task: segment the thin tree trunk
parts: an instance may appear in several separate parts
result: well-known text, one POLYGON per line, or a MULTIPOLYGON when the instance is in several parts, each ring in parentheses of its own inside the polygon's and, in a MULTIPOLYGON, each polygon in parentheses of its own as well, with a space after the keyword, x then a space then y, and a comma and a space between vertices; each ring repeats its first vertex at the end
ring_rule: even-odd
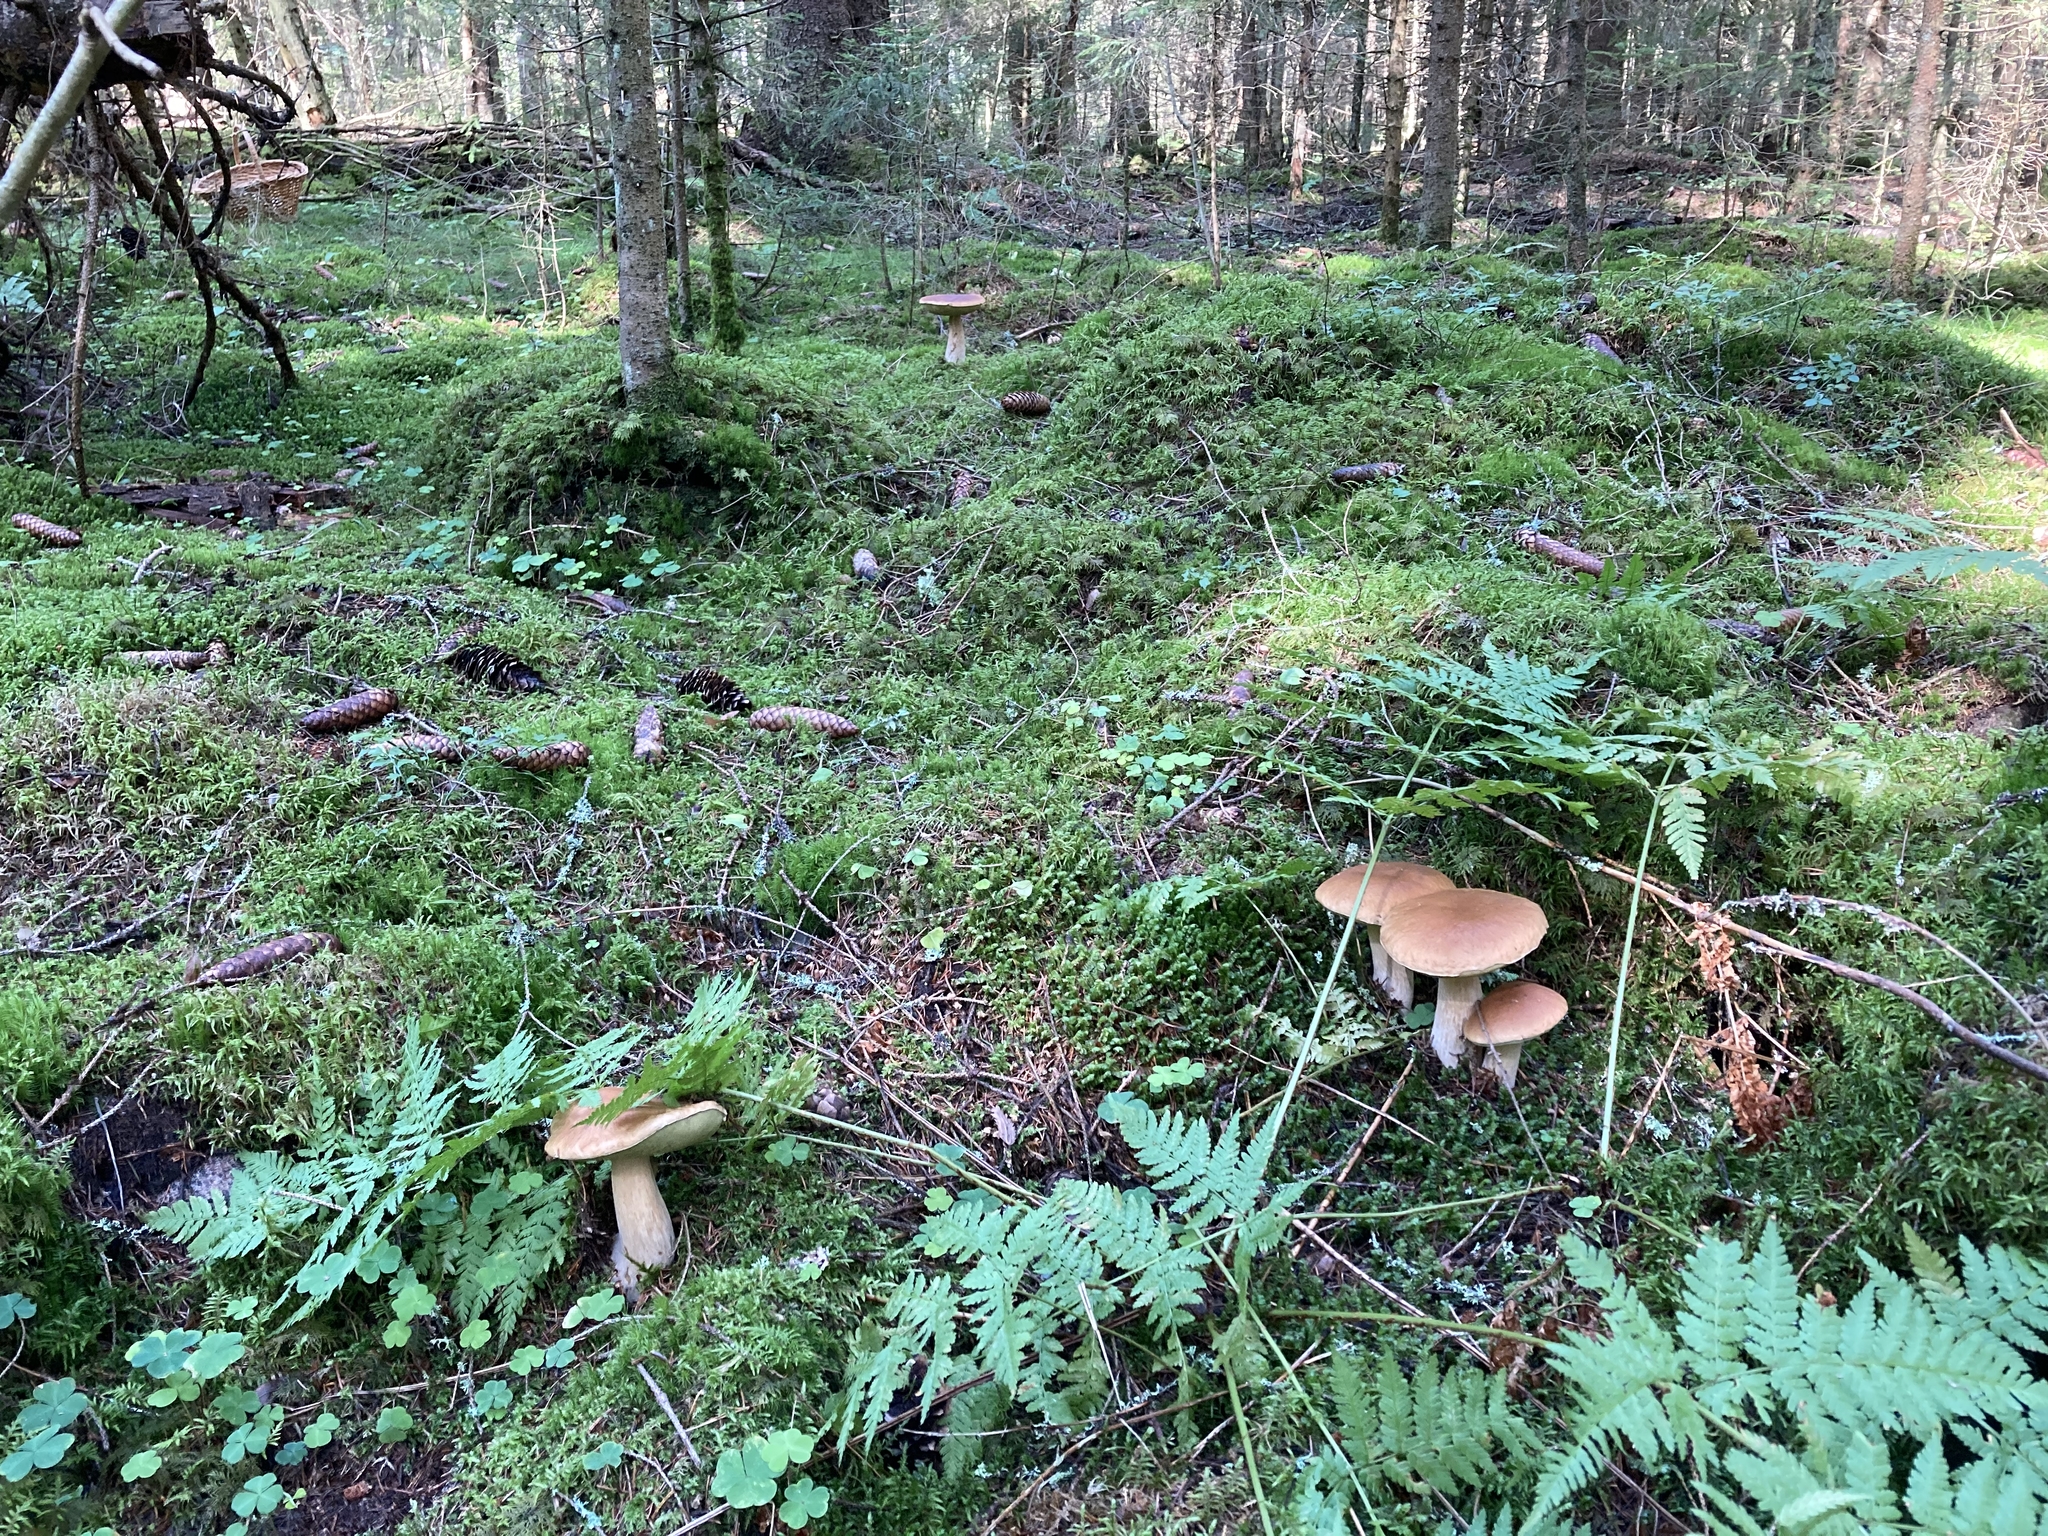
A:
POLYGON ((1239 31, 1235 69, 1236 79, 1236 136, 1242 169, 1248 170, 1261 164, 1266 132, 1264 124, 1267 105, 1264 70, 1260 58, 1263 36, 1258 13, 1259 0, 1245 0, 1239 31))
POLYGON ((671 113, 671 159, 673 167, 673 195, 672 212, 677 263, 677 298, 681 325, 686 337, 694 334, 695 322, 688 195, 689 138, 690 116, 685 86, 684 55, 686 46, 681 0, 670 0, 671 53, 669 67, 669 86, 671 113))
POLYGON ((85 358, 90 331, 91 307, 102 210, 102 163, 99 112, 90 98, 81 120, 87 149, 87 198, 84 219, 76 311, 67 382, 67 428, 73 468, 81 495, 90 495, 84 444, 85 358))
POLYGON ((248 31, 238 7, 230 5, 222 14, 222 25, 234 60, 241 67, 248 68, 252 65, 254 53, 248 31))
POLYGON ((1904 295, 1910 290, 1929 199, 1941 53, 1941 37, 1944 0, 1923 0, 1917 35, 1915 65, 1906 123, 1901 215, 1890 266, 1889 283, 1894 294, 1904 295))
POLYGON ((514 50, 520 120, 527 128, 538 129, 543 125, 544 67, 534 23, 528 19, 521 19, 515 32, 514 50))
POLYGON ((496 123, 504 118, 501 87, 498 79, 500 63, 494 17, 482 10, 476 0, 465 0, 461 10, 459 30, 466 85, 466 108, 468 115, 482 122, 496 123))
POLYGON ((654 83, 650 0, 606 0, 604 15, 606 33, 608 98, 615 207, 614 236, 618 272, 619 340, 623 382, 630 398, 664 382, 672 370, 659 124, 654 83))
POLYGON ((316 57, 298 0, 270 0, 273 23, 288 66, 304 96, 305 117, 309 126, 322 127, 336 121, 330 92, 316 57))
MULTIPOLYGON (((1219 292, 1223 286, 1222 241, 1222 217, 1220 209, 1219 161, 1222 132, 1222 81, 1224 39, 1227 29, 1229 0, 1211 0, 1208 46, 1208 66, 1205 82, 1205 107, 1209 186, 1207 239, 1212 276, 1212 288, 1219 292)), ((1190 167, 1198 183, 1201 173, 1200 164, 1190 167)))
MULTIPOLYGON (((598 134, 594 96, 590 83, 581 4, 572 11, 572 19, 576 32, 575 54, 578 90, 584 114, 590 149, 593 157, 602 157, 602 143, 598 134)), ((600 170, 596 175, 596 196, 593 202, 593 213, 595 229, 595 254, 598 260, 603 260, 605 245, 605 195, 604 173, 600 170)))
POLYGON ((1425 135, 1421 184, 1421 244, 1446 249, 1452 244, 1456 215, 1460 157, 1460 120, 1464 23, 1464 0, 1430 0, 1430 44, 1423 113, 1425 135))
POLYGON ((1361 19, 1354 47, 1353 73, 1351 83, 1348 146, 1353 157, 1360 154, 1363 146, 1364 112, 1368 72, 1367 19, 1361 19))
POLYGON ((1564 107, 1564 208, 1567 231, 1567 263, 1573 272, 1583 272, 1589 261, 1589 223, 1586 191, 1588 150, 1586 84, 1586 0, 1566 0, 1563 34, 1564 107))
POLYGON ((715 28, 707 0, 692 0, 688 22, 691 86, 694 93, 697 161, 704 188, 701 221, 705 232, 712 343, 717 351, 736 355, 745 340, 745 326, 739 311, 734 257, 729 234, 730 197, 727 162, 721 135, 715 28))
POLYGON ((1305 161, 1311 133, 1312 90, 1317 20, 1316 0, 1302 0, 1297 48, 1296 77, 1293 106, 1289 171, 1290 202, 1297 206, 1302 202, 1305 190, 1305 161))
POLYGON ((1384 96, 1383 154, 1384 170, 1381 204, 1380 241, 1390 245, 1398 244, 1401 235, 1402 155, 1407 109, 1409 54, 1409 35, 1412 30, 1411 0, 1392 0, 1388 64, 1384 96))
POLYGON ((1488 90, 1493 74, 1493 53, 1496 22, 1496 0, 1477 0, 1472 36, 1461 132, 1465 147, 1460 159, 1456 205, 1461 213, 1469 207, 1469 182, 1473 167, 1486 142, 1488 90))

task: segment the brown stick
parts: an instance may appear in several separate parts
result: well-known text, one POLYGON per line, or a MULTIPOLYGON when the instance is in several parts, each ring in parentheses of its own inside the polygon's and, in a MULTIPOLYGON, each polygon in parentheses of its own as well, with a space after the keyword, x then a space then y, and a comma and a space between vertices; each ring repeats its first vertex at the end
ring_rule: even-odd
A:
POLYGON ((67 385, 68 421, 67 428, 74 473, 82 496, 90 494, 84 447, 85 350, 90 331, 91 307, 102 207, 102 184, 101 149, 103 129, 96 103, 88 95, 81 119, 87 151, 87 201, 83 228, 76 311, 67 385))
POLYGON ((1302 1236, 1293 1244, 1292 1255, 1298 1258, 1304 1242, 1315 1234, 1315 1221, 1331 1204, 1379 1128, 1390 1116, 1391 1108, 1414 1068, 1418 1056, 1412 1051, 1402 1071, 1363 1133, 1357 1141, 1308 1222, 1302 1224, 1302 1236))

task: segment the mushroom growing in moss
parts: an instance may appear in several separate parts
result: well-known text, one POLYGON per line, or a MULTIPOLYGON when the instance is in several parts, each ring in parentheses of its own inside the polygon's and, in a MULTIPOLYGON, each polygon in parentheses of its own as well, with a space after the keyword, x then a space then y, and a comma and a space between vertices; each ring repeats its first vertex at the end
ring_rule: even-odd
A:
POLYGON ((1414 973, 1390 959, 1381 939, 1381 926, 1392 909, 1415 897, 1454 888, 1451 879, 1429 866, 1404 861, 1382 860, 1375 864, 1361 900, 1358 886, 1368 866, 1352 866, 1330 877, 1315 890, 1318 903, 1341 917, 1349 917, 1356 903, 1357 921, 1365 930, 1372 958, 1374 981, 1404 1010, 1414 1004, 1414 973))
MULTIPOLYGON (((607 1122, 592 1123, 592 1108, 571 1104, 555 1118, 544 1150, 550 1158, 566 1161, 611 1161, 611 1184, 618 1230, 612 1258, 623 1289, 636 1291, 641 1273, 668 1266, 676 1249, 676 1231, 655 1179, 653 1159, 706 1140, 722 1125, 726 1114, 719 1104, 707 1101, 671 1107, 657 1103, 628 1109, 607 1122)), ((612 1103, 623 1090, 610 1086, 599 1091, 602 1104, 612 1103)))
POLYGON ((964 316, 984 306, 984 296, 976 293, 926 295, 918 301, 923 308, 944 320, 946 337, 945 360, 947 364, 963 364, 967 357, 967 336, 964 316))
POLYGON ((1481 977, 1533 951, 1547 930, 1547 917, 1536 903, 1507 893, 1481 889, 1449 889, 1415 897, 1389 913, 1381 928, 1381 940, 1391 960, 1414 972, 1439 978, 1431 1045, 1444 1066, 1454 1065, 1464 1049, 1464 1025, 1481 997, 1481 977))
POLYGON ((1566 999, 1559 993, 1534 981, 1516 980, 1485 994, 1462 1028, 1465 1042, 1485 1048, 1484 1062, 1508 1090, 1514 1089, 1519 1060, 1524 1044, 1553 1030, 1563 1019, 1569 1007, 1566 999))

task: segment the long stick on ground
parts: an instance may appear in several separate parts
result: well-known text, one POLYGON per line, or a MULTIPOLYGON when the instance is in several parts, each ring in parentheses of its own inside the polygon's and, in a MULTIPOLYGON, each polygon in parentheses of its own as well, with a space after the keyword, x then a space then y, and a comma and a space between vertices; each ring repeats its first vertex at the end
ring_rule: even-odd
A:
MULTIPOLYGON (((83 26, 68 64, 31 127, 24 135, 0 180, 0 227, 13 222, 20 215, 48 155, 77 114, 99 70, 111 51, 105 38, 95 26, 83 26)), ((142 12, 143 0, 117 0, 103 12, 108 29, 118 34, 142 12)))

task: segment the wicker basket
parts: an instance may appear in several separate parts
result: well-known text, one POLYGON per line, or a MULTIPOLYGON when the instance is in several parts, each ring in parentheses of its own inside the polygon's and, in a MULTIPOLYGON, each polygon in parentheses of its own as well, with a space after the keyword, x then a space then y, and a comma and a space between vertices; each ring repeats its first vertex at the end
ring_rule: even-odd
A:
MULTIPOLYGON (((301 195, 311 172, 305 162, 265 159, 248 162, 239 161, 229 169, 229 217, 242 220, 253 220, 259 217, 291 222, 296 216, 301 195)), ((222 173, 217 170, 196 178, 190 186, 194 201, 209 209, 218 198, 222 187, 222 173)))

